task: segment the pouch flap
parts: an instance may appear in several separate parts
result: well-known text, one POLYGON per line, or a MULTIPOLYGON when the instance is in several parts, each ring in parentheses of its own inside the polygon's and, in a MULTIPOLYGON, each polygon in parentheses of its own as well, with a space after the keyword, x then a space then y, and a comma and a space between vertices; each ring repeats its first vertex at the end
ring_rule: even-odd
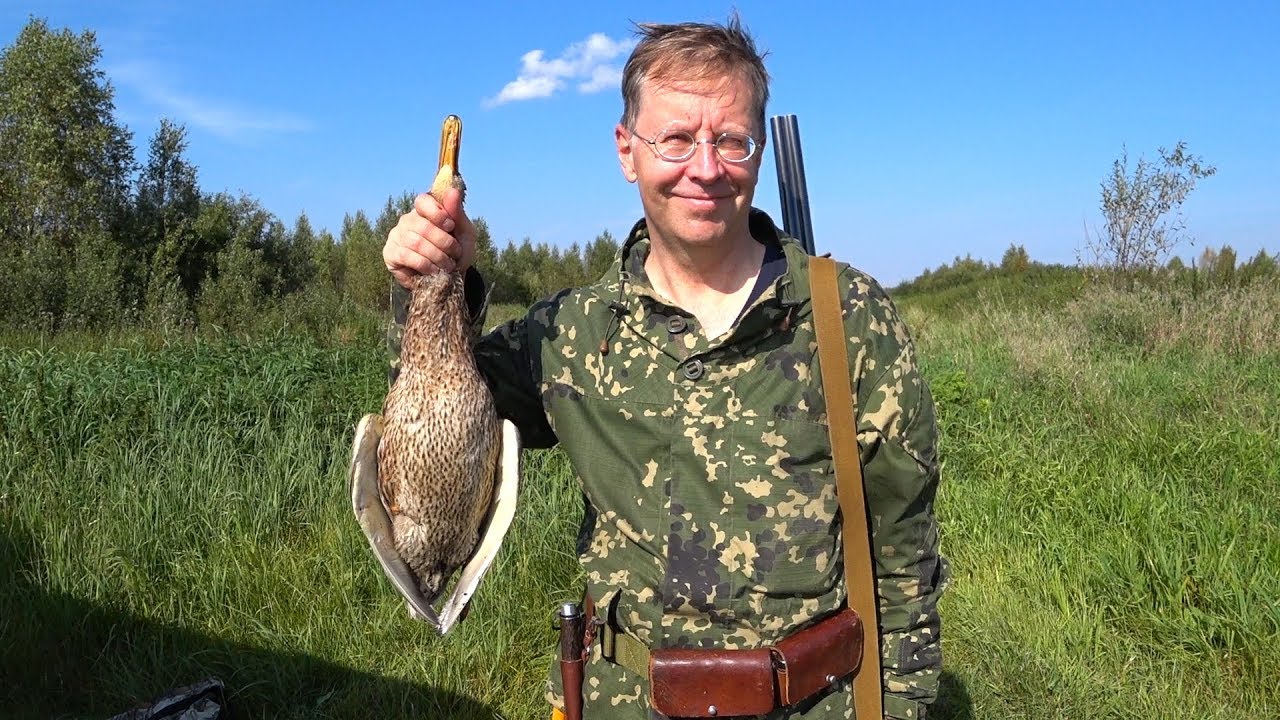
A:
POLYGON ((776 708, 771 654, 768 649, 744 650, 672 649, 653 650, 650 657, 650 701, 654 709, 669 717, 753 716, 766 714, 776 708))
POLYGON ((857 672, 861 664, 863 643, 863 625, 857 613, 846 607, 834 615, 789 636, 774 646, 774 653, 779 656, 778 682, 779 699, 784 706, 799 702, 819 692, 839 679, 857 672))

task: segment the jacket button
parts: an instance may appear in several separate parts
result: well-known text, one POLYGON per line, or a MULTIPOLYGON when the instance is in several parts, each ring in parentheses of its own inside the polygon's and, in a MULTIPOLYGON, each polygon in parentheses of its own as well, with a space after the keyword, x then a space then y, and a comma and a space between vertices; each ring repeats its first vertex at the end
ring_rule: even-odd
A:
POLYGON ((684 317, 678 315, 674 315, 669 318, 667 322, 667 328, 670 334, 679 334, 685 331, 687 327, 687 323, 684 317))
POLYGON ((697 359, 691 359, 682 366, 682 374, 688 380, 694 381, 699 379, 704 373, 704 366, 701 360, 697 359))

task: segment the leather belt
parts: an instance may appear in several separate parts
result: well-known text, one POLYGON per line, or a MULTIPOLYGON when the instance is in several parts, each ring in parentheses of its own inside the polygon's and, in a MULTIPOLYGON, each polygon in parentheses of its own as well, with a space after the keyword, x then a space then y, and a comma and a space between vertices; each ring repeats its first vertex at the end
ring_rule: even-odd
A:
POLYGON ((650 680, 650 705, 661 713, 674 717, 706 717, 766 714, 781 706, 791 705, 818 694, 844 677, 859 671, 863 628, 857 613, 846 608, 784 639, 775 645, 745 650, 667 648, 653 649, 618 628, 611 617, 596 618, 594 604, 587 598, 588 634, 593 641, 598 627, 602 657, 650 680))

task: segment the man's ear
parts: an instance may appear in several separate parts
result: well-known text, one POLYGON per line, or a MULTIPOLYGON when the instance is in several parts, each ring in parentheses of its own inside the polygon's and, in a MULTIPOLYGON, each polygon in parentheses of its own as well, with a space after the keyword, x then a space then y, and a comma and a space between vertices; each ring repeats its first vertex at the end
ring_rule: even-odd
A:
POLYGON ((621 123, 615 126, 615 142, 621 169, 625 179, 632 183, 636 182, 637 176, 634 165, 634 157, 630 140, 632 134, 621 123))

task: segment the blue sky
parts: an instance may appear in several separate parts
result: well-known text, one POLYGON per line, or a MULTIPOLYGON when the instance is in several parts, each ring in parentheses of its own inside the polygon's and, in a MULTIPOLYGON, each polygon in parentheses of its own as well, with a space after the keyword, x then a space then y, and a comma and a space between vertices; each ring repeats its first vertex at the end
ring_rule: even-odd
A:
MULTIPOLYGON (((774 89, 768 114, 795 113, 799 118, 818 249, 851 262, 891 285, 964 254, 995 261, 1011 243, 1023 244, 1036 260, 1075 263, 1086 229, 1100 226, 1099 185, 1124 146, 1133 160, 1183 140, 1219 172, 1200 184, 1183 210, 1196 244, 1181 251, 1188 258, 1207 245, 1231 244, 1243 258, 1280 243, 1280 2, 813 3, 739 0, 734 4, 768 56, 774 89)), ((631 38, 631 21, 722 21, 730 3, 509 3, 366 3, 335 7, 301 2, 0 2, 0 43, 7 47, 32 14, 54 27, 95 30, 116 95, 117 114, 143 149, 163 116, 185 125, 204 191, 249 192, 289 225, 304 210, 314 225, 338 232, 344 214, 361 208, 375 216, 389 196, 426 187, 433 174, 442 117, 455 112, 465 121, 461 167, 469 184, 468 210, 487 219, 496 241, 587 242, 606 229, 620 238, 641 213, 635 188, 622 180, 611 135, 621 107, 615 78, 631 38)), ((756 203, 780 220, 772 148, 767 148, 756 203)))

